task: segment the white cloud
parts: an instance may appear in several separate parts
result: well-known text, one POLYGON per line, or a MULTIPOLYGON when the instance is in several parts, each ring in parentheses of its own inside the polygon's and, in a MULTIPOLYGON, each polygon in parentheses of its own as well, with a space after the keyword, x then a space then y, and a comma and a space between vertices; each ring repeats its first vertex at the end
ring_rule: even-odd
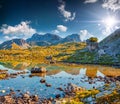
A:
POLYGON ((102 30, 102 34, 103 38, 104 38, 114 32, 115 30, 120 28, 119 26, 115 26, 112 28, 106 26, 105 29, 102 30))
POLYGON ((84 4, 85 3, 94 3, 98 1, 99 0, 85 0, 84 4))
POLYGON ((51 33, 58 34, 61 32, 66 32, 68 28, 66 26, 62 25, 57 25, 55 30, 51 31, 53 32, 51 33))
POLYGON ((115 26, 115 29, 119 29, 120 27, 120 26, 115 26))
POLYGON ((47 34, 46 33, 46 32, 36 32, 41 35, 47 34))
POLYGON ((10 37, 12 36, 4 36, 5 41, 6 40, 9 40, 17 38, 18 38, 20 37, 14 36, 10 37))
POLYGON ((65 10, 65 2, 64 2, 61 0, 58 1, 61 3, 59 7, 58 8, 58 9, 65 19, 65 21, 71 21, 75 19, 76 15, 75 11, 74 13, 72 13, 69 11, 65 10))
POLYGON ((96 25, 101 26, 101 24, 98 24, 96 25))
POLYGON ((111 34, 112 32, 112 30, 108 27, 106 27, 103 31, 102 29, 102 33, 104 37, 105 37, 111 34))
POLYGON ((83 41, 90 38, 91 37, 93 37, 92 33, 91 35, 87 30, 80 30, 80 34, 79 32, 81 40, 83 41))
POLYGON ((104 29, 101 29, 101 35, 99 35, 99 41, 103 40, 105 38, 113 32, 115 30, 112 30, 108 27, 104 27, 104 29))
POLYGON ((67 31, 67 27, 62 25, 57 25, 57 30, 61 32, 66 32, 67 31))
POLYGON ((31 23, 27 21, 24 21, 19 24, 14 26, 10 26, 6 24, 5 24, 1 27, 0 32, 4 33, 2 34, 9 36, 5 38, 12 37, 10 38, 14 37, 23 38, 25 39, 31 36, 35 33, 36 33, 36 30, 31 27, 30 26, 29 24, 31 23))
POLYGON ((11 38, 8 36, 4 36, 5 40, 9 40, 11 38))
MULTIPOLYGON (((115 12, 115 11, 120 10, 120 0, 103 0, 102 7, 106 9, 111 10, 115 12)), ((85 0, 84 4, 85 3, 95 3, 99 0, 85 0)))
POLYGON ((103 2, 102 7, 107 9, 110 10, 114 11, 119 10, 120 10, 120 0, 104 0, 104 4, 103 2))
POLYGON ((59 34, 59 32, 56 28, 56 30, 51 31, 55 34, 59 34))
POLYGON ((116 25, 117 26, 115 26, 111 28, 108 26, 103 26, 105 27, 101 26, 100 25, 101 35, 99 35, 99 39, 100 41, 111 34, 112 33, 116 30, 120 28, 120 27, 116 25), (101 27, 102 27, 102 28, 101 29, 101 27))

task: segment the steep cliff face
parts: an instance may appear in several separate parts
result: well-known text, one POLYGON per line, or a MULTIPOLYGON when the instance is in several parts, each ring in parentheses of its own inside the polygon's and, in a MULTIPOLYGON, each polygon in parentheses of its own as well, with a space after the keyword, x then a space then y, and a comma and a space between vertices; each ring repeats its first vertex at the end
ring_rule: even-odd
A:
POLYGON ((109 53, 107 54, 113 55, 120 54, 120 29, 117 30, 104 39, 99 43, 99 47, 104 49, 106 53, 109 53))

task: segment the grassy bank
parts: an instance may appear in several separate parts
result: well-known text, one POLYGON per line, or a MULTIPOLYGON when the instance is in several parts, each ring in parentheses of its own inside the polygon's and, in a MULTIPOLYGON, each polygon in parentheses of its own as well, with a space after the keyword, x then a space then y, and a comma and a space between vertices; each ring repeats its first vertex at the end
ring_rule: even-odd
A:
POLYGON ((85 50, 86 44, 83 42, 79 42, 81 43, 67 43, 50 46, 42 47, 34 47, 27 49, 17 49, 13 48, 8 50, 0 50, 0 61, 3 62, 7 62, 9 61, 14 63, 15 65, 17 61, 20 62, 27 62, 32 63, 30 62, 48 63, 52 60, 56 61, 57 62, 77 63, 82 64, 95 64, 104 65, 108 65, 112 66, 112 65, 116 66, 120 66, 120 54, 115 57, 111 56, 106 54, 99 57, 97 52, 90 52, 85 50), (50 56, 53 58, 49 59, 48 59, 46 58, 50 56))

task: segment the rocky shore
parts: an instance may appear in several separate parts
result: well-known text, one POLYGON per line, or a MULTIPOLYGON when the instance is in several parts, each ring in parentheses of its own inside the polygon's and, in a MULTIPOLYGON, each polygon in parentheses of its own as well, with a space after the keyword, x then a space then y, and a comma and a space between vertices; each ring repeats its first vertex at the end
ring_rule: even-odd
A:
MULTIPOLYGON (((0 94, 1 92, 2 94, 0 97, 0 104, 78 104, 76 103, 71 103, 72 101, 83 102, 79 104, 82 104, 91 102, 93 103, 101 104, 104 96, 111 94, 115 96, 112 97, 119 96, 120 96, 120 76, 114 76, 116 77, 108 76, 100 77, 102 76, 98 76, 94 77, 88 77, 88 79, 82 78, 86 80, 83 81, 85 81, 92 85, 93 84, 94 84, 98 81, 99 82, 104 82, 104 84, 102 87, 98 88, 97 89, 94 85, 93 87, 91 90, 88 90, 82 87, 76 85, 72 83, 68 83, 64 86, 66 87, 61 87, 61 86, 56 88, 56 90, 62 91, 63 95, 62 97, 61 94, 56 94, 55 97, 45 98, 41 98, 43 97, 35 94, 34 95, 32 94, 28 91, 24 93, 22 92, 24 91, 10 89, 9 91, 4 90, 0 90, 0 94), (116 94, 117 91, 117 95, 114 94, 116 94), (97 102, 101 102, 99 103, 97 102), (67 103, 68 102, 70 103, 67 103)), ((30 73, 30 71, 20 71, 12 73, 8 73, 8 71, 6 70, 0 70, 0 78, 7 79, 11 78, 15 78, 19 75, 30 73), (3 75, 4 77, 4 78, 2 77, 3 75)), ((38 83, 44 84, 47 87, 52 87, 52 84, 48 82, 45 78, 41 78, 38 83)), ((45 68, 34 68, 34 72, 41 72, 41 70, 45 72, 47 72, 45 68)), ((76 80, 75 79, 71 77, 72 80, 76 80)), ((104 100, 103 103, 104 104, 105 104, 104 100)), ((105 103, 108 104, 110 103, 105 103)))
MULTIPOLYGON (((79 103, 80 101, 85 102, 86 102, 86 99, 88 99, 87 102, 92 102, 96 103, 96 101, 99 97, 103 96, 106 92, 112 93, 115 89, 117 91, 119 90, 118 86, 120 86, 120 76, 116 76, 118 77, 97 77, 97 80, 102 81, 104 81, 105 85, 103 87, 99 88, 96 89, 94 86, 92 90, 87 90, 84 88, 78 86, 74 84, 70 83, 67 84, 66 88, 61 88, 63 87, 55 88, 58 90, 63 91, 64 95, 64 97, 60 97, 62 96, 59 94, 56 95, 55 98, 43 98, 37 95, 31 95, 28 90, 26 93, 21 93, 20 89, 19 91, 18 89, 17 94, 15 93, 17 92, 12 89, 10 89, 10 93, 6 95, 2 96, 0 96, 0 104, 62 104, 64 101, 64 104, 67 104, 68 100, 68 98, 70 102, 74 100, 76 100, 76 95, 79 99, 79 103), (80 94, 78 97, 77 94, 80 94), (94 95, 94 99, 92 98, 94 95), (114 85, 114 86, 111 85, 115 84, 114 85), (80 96, 82 97, 79 97, 80 96)), ((92 84, 92 80, 93 79, 89 80, 90 84, 92 84)), ((71 104, 73 103, 68 103, 71 104)), ((4 94, 4 91, 3 92, 4 94)))
POLYGON ((19 75, 30 73, 27 71, 21 71, 12 73, 8 73, 8 70, 0 70, 0 79, 4 79, 15 78, 19 75))

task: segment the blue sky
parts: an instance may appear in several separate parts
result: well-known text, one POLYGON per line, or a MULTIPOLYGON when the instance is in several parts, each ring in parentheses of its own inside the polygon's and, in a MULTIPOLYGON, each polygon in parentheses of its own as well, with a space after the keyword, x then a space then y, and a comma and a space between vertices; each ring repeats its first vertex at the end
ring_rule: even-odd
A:
POLYGON ((83 41, 84 40, 92 36, 98 37, 100 41, 101 40, 107 36, 115 30, 119 28, 120 24, 120 17, 119 19, 120 13, 120 0, 68 0, 0 0, 0 42, 1 42, 15 38, 23 38, 25 39, 31 37, 35 32, 42 34, 47 33, 51 33, 56 34, 62 37, 64 37, 71 34, 76 33, 80 34, 80 35, 83 41))

